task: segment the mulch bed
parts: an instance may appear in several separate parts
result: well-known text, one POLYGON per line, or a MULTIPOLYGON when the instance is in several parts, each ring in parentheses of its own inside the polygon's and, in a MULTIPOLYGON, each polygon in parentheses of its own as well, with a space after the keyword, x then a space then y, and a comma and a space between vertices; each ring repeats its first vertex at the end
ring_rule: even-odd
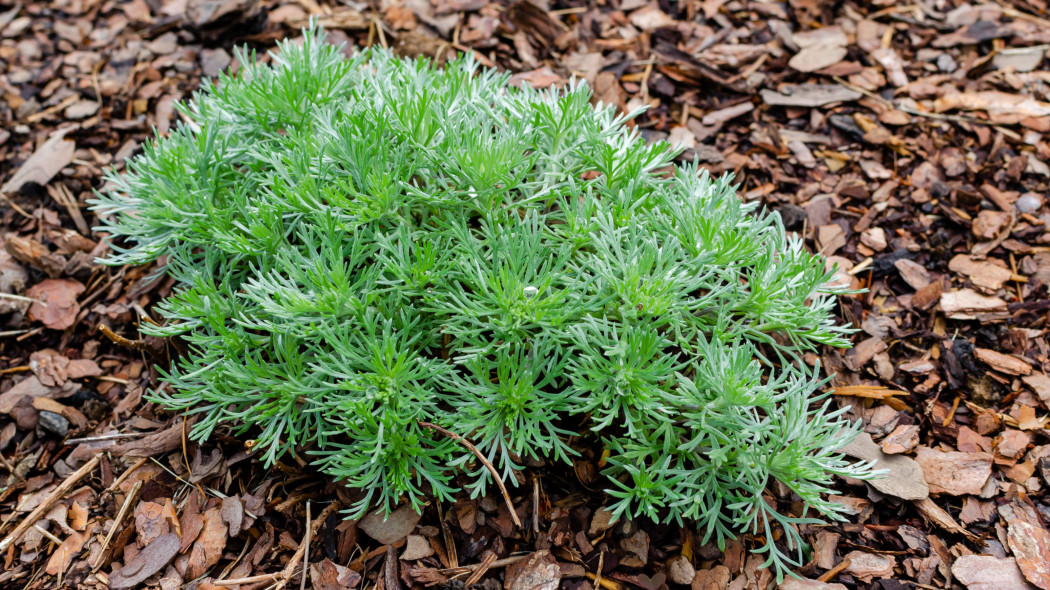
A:
MULTIPOLYGON (((838 499, 849 509, 847 522, 802 528, 813 550, 785 589, 1050 588, 1050 476, 1048 319, 1050 272, 1050 142, 1050 24, 1045 0, 971 4, 955 0, 856 3, 728 1, 570 0, 410 0, 373 5, 309 0, 59 0, 0 5, 0 403, 0 588, 377 588, 648 589, 766 589, 777 585, 746 535, 720 551, 692 528, 639 520, 610 523, 593 447, 569 466, 536 464, 510 493, 519 528, 501 496, 429 506, 422 516, 401 510, 387 520, 343 521, 337 510, 355 500, 354 492, 320 477, 299 457, 266 472, 251 457, 250 443, 220 433, 201 446, 186 439, 187 423, 143 399, 175 350, 164 341, 138 340, 137 324, 158 319, 150 307, 172 291, 172 280, 150 280, 157 268, 113 268, 94 262, 107 251, 86 200, 150 135, 178 124, 177 102, 236 61, 235 45, 264 50, 316 17, 338 43, 387 45, 399 53, 442 59, 465 50, 537 87, 586 78, 601 101, 628 110, 650 107, 635 123, 647 139, 669 139, 713 173, 734 172, 744 198, 781 212, 785 226, 840 266, 837 279, 867 292, 841 299, 839 314, 859 328, 849 352, 826 351, 811 359, 835 374, 836 399, 865 423, 865 436, 849 449, 857 458, 878 459, 889 475, 876 482, 841 481, 838 499)), ((801 514, 785 486, 773 485, 767 499, 801 514)))

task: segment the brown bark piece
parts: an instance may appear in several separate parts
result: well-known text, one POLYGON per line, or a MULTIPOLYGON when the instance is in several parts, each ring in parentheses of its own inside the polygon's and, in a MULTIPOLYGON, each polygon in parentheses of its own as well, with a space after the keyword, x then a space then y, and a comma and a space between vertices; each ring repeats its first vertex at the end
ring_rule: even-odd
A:
POLYGON ((961 452, 945 452, 921 446, 916 449, 916 460, 921 467, 931 494, 935 495, 940 494, 956 495, 979 494, 991 473, 992 455, 984 452, 967 453, 961 452))

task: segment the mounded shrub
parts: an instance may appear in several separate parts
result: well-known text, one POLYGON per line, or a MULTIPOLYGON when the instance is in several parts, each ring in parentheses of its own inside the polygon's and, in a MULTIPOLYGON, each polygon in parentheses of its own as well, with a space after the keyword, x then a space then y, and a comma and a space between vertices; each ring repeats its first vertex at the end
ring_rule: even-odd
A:
POLYGON ((831 316, 836 293, 822 258, 807 253, 800 239, 786 236, 779 218, 741 201, 727 177, 714 180, 694 165, 675 166, 672 146, 642 140, 610 106, 591 105, 591 92, 582 82, 544 91, 508 86, 508 78, 464 56, 441 68, 372 48, 347 56, 309 29, 300 42, 284 41, 266 65, 241 52, 239 73, 222 76, 179 109, 185 121, 128 162, 126 174, 109 173, 110 188, 94 202, 112 239, 109 265, 144 265, 165 256, 164 271, 177 280, 178 290, 158 306, 164 325, 142 324, 143 333, 183 339, 189 350, 163 376, 170 386, 152 398, 172 410, 200 414, 191 437, 205 440, 221 424, 255 438, 259 456, 269 465, 288 452, 308 452, 323 471, 365 492, 350 514, 449 499, 460 486, 480 495, 494 482, 468 449, 420 425, 430 421, 472 440, 509 484, 528 458, 565 463, 576 454, 569 437, 591 434, 607 452, 608 493, 615 514, 696 522, 705 536, 719 542, 741 531, 759 534, 778 573, 803 555, 796 524, 839 517, 840 506, 823 498, 834 475, 869 476, 871 466, 851 464, 836 451, 858 432, 821 391, 825 383, 801 356, 821 345, 848 347, 845 330, 831 316), (806 514, 785 514, 765 490, 775 479, 805 501, 806 514))

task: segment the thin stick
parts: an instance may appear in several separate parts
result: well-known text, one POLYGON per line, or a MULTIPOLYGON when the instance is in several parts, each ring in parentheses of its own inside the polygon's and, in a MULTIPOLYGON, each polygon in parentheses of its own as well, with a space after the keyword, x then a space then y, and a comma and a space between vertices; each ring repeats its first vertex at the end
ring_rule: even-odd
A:
POLYGON ((56 502, 63 497, 82 479, 92 472, 99 464, 99 455, 95 455, 79 469, 71 474, 54 490, 6 537, 0 543, 0 551, 2 551, 22 537, 43 515, 47 513, 56 502))
POLYGON ((436 506, 438 511, 439 519, 444 539, 449 567, 454 569, 459 567, 458 555, 456 546, 449 527, 445 519, 445 514, 443 511, 441 503, 437 501, 436 506))
POLYGON ((57 545, 62 545, 62 540, 58 538, 53 534, 45 529, 35 524, 33 528, 53 542, 57 545))
POLYGON ((144 465, 149 460, 144 456, 131 466, 112 483, 106 491, 110 491, 117 488, 121 484, 135 471, 144 465))
POLYGON ((594 582, 598 587, 602 587, 602 574, 604 566, 604 551, 599 552, 599 560, 595 575, 594 582))
POLYGON ((595 582, 596 586, 610 590, 626 590, 626 586, 622 585, 620 582, 606 578, 598 576, 590 572, 585 572, 586 576, 595 582))
POLYGON ((136 350, 152 354, 152 348, 143 340, 131 340, 116 334, 105 325, 99 325, 99 330, 105 336, 113 342, 121 346, 127 347, 136 350))
MULTIPOLYGON (((439 570, 439 573, 452 576, 475 571, 482 567, 484 563, 479 563, 458 567, 439 570)), ((494 561, 488 565, 488 569, 498 568, 516 563, 526 558, 530 554, 526 553, 520 555, 516 555, 494 561)))
MULTIPOLYGON (((302 560, 307 549, 307 542, 310 538, 313 527, 307 527, 306 539, 300 545, 284 569, 280 574, 276 584, 273 590, 282 590, 294 574, 296 566, 302 560)), ((327 518, 339 506, 338 502, 333 502, 320 513, 314 527, 318 528, 327 518)))
POLYGON ((215 580, 211 582, 212 585, 221 587, 254 584, 260 582, 274 582, 281 574, 279 573, 272 573, 268 574, 263 574, 242 578, 238 578, 222 580, 215 580))
POLYGON ((504 498, 514 524, 520 529, 522 525, 516 513, 514 506, 502 480, 497 471, 490 461, 484 457, 480 451, 471 443, 463 437, 435 424, 421 421, 417 423, 422 427, 437 431, 453 440, 462 444, 468 448, 484 465, 492 475, 496 482, 504 498))
POLYGON ((93 570, 97 570, 102 564, 105 557, 105 553, 113 537, 119 528, 132 502, 139 492, 143 484, 143 480, 140 480, 135 483, 122 504, 115 518, 112 526, 109 532, 104 539, 97 559, 92 568, 93 570))
POLYGON ((843 559, 843 561, 817 578, 818 582, 826 583, 835 578, 840 573, 852 565, 851 559, 843 559))
POLYGON ((69 446, 84 443, 100 442, 104 441, 131 438, 140 438, 148 435, 150 433, 118 433, 88 437, 67 439, 62 443, 66 446, 69 446))
POLYGON ((305 590, 307 575, 309 567, 309 548, 311 541, 311 505, 310 500, 307 500, 306 505, 306 533, 304 543, 307 549, 304 553, 304 562, 300 585, 300 590, 305 590))
POLYGON ((539 521, 540 517, 540 510, 539 512, 540 504, 539 481, 538 477, 534 477, 533 482, 533 529, 536 534, 540 534, 540 525, 539 521))
POLYGON ((485 557, 479 566, 467 579, 464 583, 464 587, 468 588, 480 580, 480 579, 490 568, 496 560, 496 554, 492 552, 487 552, 485 557))

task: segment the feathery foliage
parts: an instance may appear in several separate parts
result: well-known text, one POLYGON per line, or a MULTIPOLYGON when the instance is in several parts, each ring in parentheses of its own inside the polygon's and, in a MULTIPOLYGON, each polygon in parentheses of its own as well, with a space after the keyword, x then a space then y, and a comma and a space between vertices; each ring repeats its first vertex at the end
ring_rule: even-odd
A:
POLYGON ((509 87, 506 77, 463 56, 441 68, 372 48, 346 57, 314 28, 299 42, 284 41, 267 65, 242 52, 240 73, 222 76, 179 109, 186 121, 128 162, 126 174, 109 173, 111 189, 94 200, 113 239, 108 265, 146 264, 166 255, 166 270, 180 286, 159 308, 165 325, 141 327, 148 334, 182 337, 190 351, 164 375, 172 387, 153 398, 172 410, 201 414, 191 436, 206 439, 221 423, 254 436, 264 462, 307 448, 323 471, 366 493, 351 513, 408 502, 418 509, 429 499, 448 500, 461 484, 480 495, 494 482, 466 449, 418 426, 421 420, 440 424, 471 439, 510 483, 526 458, 570 461, 569 423, 595 431, 610 454, 606 472, 615 514, 692 521, 719 543, 742 531, 764 536, 770 564, 781 574, 803 556, 796 524, 840 517, 840 506, 823 498, 834 475, 866 477, 871 466, 851 464, 837 452, 857 431, 820 391, 824 382, 800 357, 821 345, 846 347, 848 330, 833 323, 834 295, 822 258, 808 254, 798 239, 786 236, 779 218, 740 201, 728 177, 713 179, 693 165, 675 166, 675 149, 663 142, 646 144, 610 106, 592 106, 590 90, 581 82, 545 91, 509 87), (776 479, 804 500, 806 513, 787 516, 762 493, 776 479))

